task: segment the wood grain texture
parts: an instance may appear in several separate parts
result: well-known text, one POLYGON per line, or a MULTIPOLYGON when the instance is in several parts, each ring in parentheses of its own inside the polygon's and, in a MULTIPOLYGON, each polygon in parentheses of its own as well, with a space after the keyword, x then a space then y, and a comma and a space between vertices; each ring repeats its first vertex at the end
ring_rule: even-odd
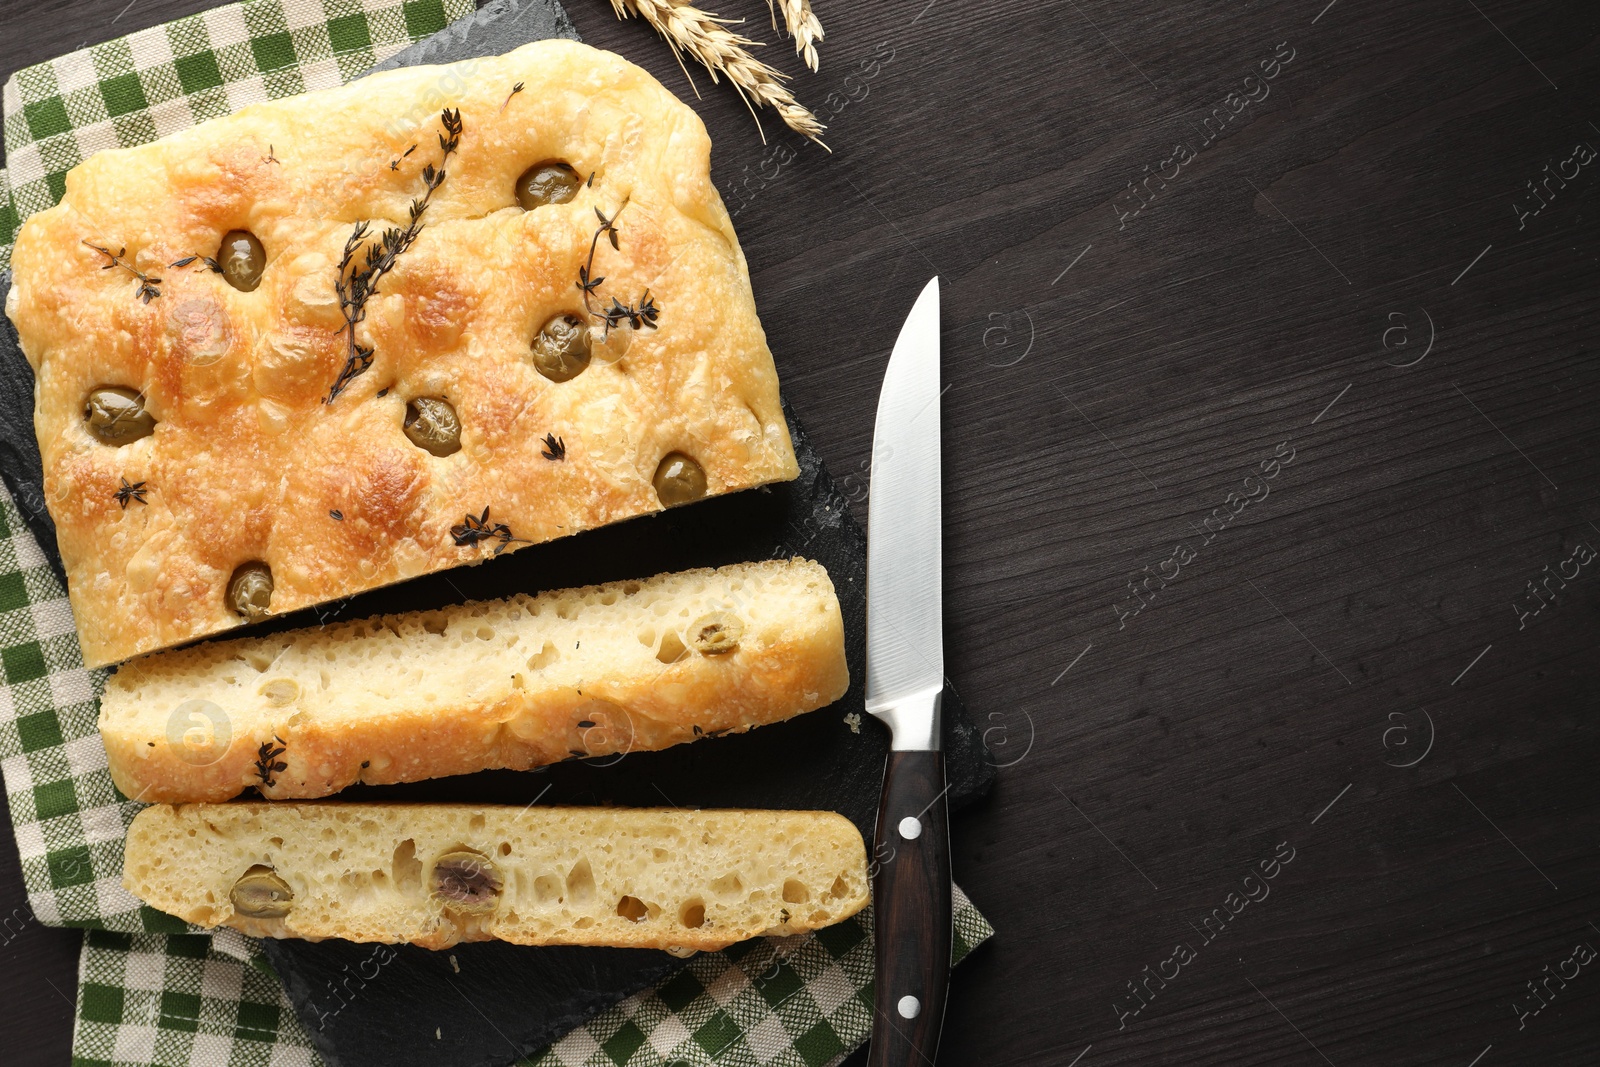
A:
MULTIPOLYGON (((1592 5, 1473 0, 1112 4, 901 0, 858 5, 820 2, 822 73, 803 75, 783 43, 767 50, 830 124, 831 155, 801 145, 767 117, 767 149, 733 96, 697 74, 719 182, 738 226, 785 389, 836 476, 864 504, 873 407, 904 302, 935 271, 944 278, 947 667, 1006 766, 991 801, 953 823, 955 876, 1000 931, 953 975, 940 1062, 990 1065, 1233 1064, 1531 1064, 1589 1061, 1600 1046, 1600 974, 1588 967, 1518 1023, 1533 981, 1585 942, 1600 949, 1600 802, 1595 789, 1600 579, 1592 565, 1536 602, 1527 584, 1600 541, 1596 417, 1600 175, 1585 166, 1519 228, 1517 208, 1581 140, 1600 149, 1600 14, 1592 5), (1206 541, 1205 519, 1232 494, 1257 497, 1206 541), (1157 176, 1137 201, 1127 184, 1172 171, 1174 142, 1197 152, 1163 189, 1157 176), (1203 120, 1265 83, 1210 144, 1203 120), (1295 55, 1266 83, 1257 72, 1283 42, 1295 55), (1287 441, 1295 458, 1266 481, 1261 466, 1287 441)), ((40 977, 70 975, 75 933, 10 943, 0 977, 13 1062, 64 1063, 71 1021, 40 977)), ((0 47, 4 69, 203 7, 199 0, 121 0, 15 9, 0 47)), ((585 40, 623 52, 689 99, 679 68, 645 26, 614 23, 604 3, 568 4, 585 40)), ((0 849, 0 914, 23 903, 10 845, 0 849)), ((712 4, 768 36, 761 3, 712 4)))
POLYGON ((876 946, 875 1003, 869 1054, 871 1067, 907 1067, 937 1058, 950 972, 952 900, 948 810, 943 755, 937 751, 891 750, 887 756, 871 861, 874 937, 876 946))

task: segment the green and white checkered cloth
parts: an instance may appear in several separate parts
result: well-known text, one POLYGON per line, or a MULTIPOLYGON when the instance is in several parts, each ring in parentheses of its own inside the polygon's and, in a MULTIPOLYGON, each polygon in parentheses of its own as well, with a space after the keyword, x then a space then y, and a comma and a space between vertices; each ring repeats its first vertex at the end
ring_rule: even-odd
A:
MULTIPOLYGON (((33 918, 46 924, 84 927, 73 1060, 77 1067, 112 1065, 319 1067, 321 1062, 257 943, 228 929, 207 934, 143 905, 121 887, 123 838, 138 806, 114 790, 95 723, 106 671, 84 669, 68 600, 8 495, 0 492, 0 760, 33 918)), ((3 87, 4 132, 9 171, 0 171, 0 268, 6 267, 20 221, 58 202, 67 171, 98 149, 138 144, 254 102, 336 85, 473 10, 472 0, 245 0, 18 71, 3 87)), ((758 940, 695 957, 674 977, 601 1013, 525 1063, 543 1067, 815 1067, 836 1062, 871 1033, 871 912, 810 936, 758 940)), ((958 889, 954 959, 959 960, 994 931, 958 889)), ((440 1032, 440 1061, 451 1060, 453 1035, 440 1032)))
POLYGON ((4 85, 3 102, 8 191, 0 215, 0 270, 9 265, 10 248, 22 220, 60 201, 67 172, 97 150, 141 144, 253 103, 344 84, 379 62, 473 10, 473 0, 246 0, 145 30, 17 71, 4 85))
MULTIPOLYGON (((853 919, 811 934, 785 939, 758 939, 694 957, 673 977, 600 1013, 546 1049, 518 1062, 518 1067, 822 1067, 836 1063, 869 1036, 873 1011, 871 909, 853 919)), ((321 1062, 258 947, 231 930, 212 935, 138 935, 89 931, 81 959, 73 1067, 165 1065, 315 1067, 321 1062)), ((958 888, 953 963, 993 932, 958 888)), ((456 1035, 439 1030, 438 1063, 453 1063, 456 1035)))

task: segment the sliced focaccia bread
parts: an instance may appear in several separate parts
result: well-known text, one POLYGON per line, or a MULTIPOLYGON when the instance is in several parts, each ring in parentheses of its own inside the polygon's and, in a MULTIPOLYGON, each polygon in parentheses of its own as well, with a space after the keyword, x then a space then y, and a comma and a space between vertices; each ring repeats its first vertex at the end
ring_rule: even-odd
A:
POLYGON ((69 173, 62 203, 27 220, 16 241, 8 311, 37 378, 36 424, 44 476, 86 664, 97 667, 289 611, 707 496, 795 477, 797 468, 739 240, 709 178, 709 138, 696 115, 638 66, 581 44, 552 39, 494 58, 381 73, 335 89, 258 104, 140 147, 99 152, 69 173))
POLYGON ((849 688, 840 610, 831 581, 821 565, 798 558, 750 563, 349 622, 152 654, 121 666, 106 683, 99 723, 113 780, 124 795, 140 801, 221 801, 253 788, 268 798, 322 797, 357 782, 380 785, 499 768, 525 769, 564 760, 650 750, 775 722, 834 702, 849 688))
POLYGON ((859 911, 869 899, 865 846, 855 825, 833 812, 722 810, 482 807, 463 805, 251 802, 150 807, 138 813, 127 834, 124 870, 125 887, 157 909, 204 926, 227 925, 256 936, 416 944, 439 950, 463 941, 499 940, 528 945, 599 945, 684 951, 716 949, 763 933, 790 935, 833 924, 859 911))

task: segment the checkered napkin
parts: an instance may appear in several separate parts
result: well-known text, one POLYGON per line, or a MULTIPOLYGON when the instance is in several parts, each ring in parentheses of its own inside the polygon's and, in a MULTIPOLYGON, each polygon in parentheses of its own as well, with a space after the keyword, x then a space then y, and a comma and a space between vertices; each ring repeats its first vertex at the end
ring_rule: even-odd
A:
POLYGON ((254 103, 340 85, 474 9, 473 0, 245 0, 123 37, 18 71, 4 86, 3 101, 8 190, 0 209, 0 269, 7 267, 17 228, 26 218, 57 203, 64 193, 66 173, 97 150, 141 144, 254 103))
MULTIPOLYGON (((121 887, 122 843, 138 806, 114 790, 95 724, 106 671, 84 669, 68 600, 8 494, 0 494, 0 760, 32 915, 46 924, 84 927, 73 1065, 247 1065, 313 1067, 321 1062, 257 943, 228 929, 209 934, 143 905, 121 887)), ((7 265, 18 225, 62 196, 66 171, 100 148, 135 145, 252 103, 342 83, 474 9, 471 0, 246 0, 21 70, 3 87, 7 171, 0 170, 0 269, 7 265)), ((811 936, 757 940, 695 957, 674 977, 599 1014, 527 1063, 543 1067, 817 1067, 837 1061, 870 1034, 872 1005, 871 910, 811 936)), ((958 888, 953 961, 994 932, 958 888)), ((440 1062, 451 1059, 451 1035, 440 1031, 440 1062)))
MULTIPOLYGON (((671 978, 600 1013, 546 1049, 518 1062, 518 1067, 822 1067, 836 1063, 869 1036, 873 1011, 871 909, 853 919, 811 934, 784 939, 758 939, 697 956, 671 978)), ((88 931, 81 958, 73 1067, 146 1065, 317 1067, 321 1062, 258 947, 234 931, 223 929, 212 935, 138 935, 88 931)), ((993 931, 957 888, 952 962, 957 962, 993 931)), ((454 1034, 439 1029, 437 1063, 452 1063, 454 1034)))

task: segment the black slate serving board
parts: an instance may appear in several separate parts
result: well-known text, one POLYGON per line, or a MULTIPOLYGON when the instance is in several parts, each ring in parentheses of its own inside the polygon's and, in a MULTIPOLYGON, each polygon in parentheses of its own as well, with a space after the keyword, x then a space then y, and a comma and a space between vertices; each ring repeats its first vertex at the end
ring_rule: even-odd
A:
MULTIPOLYGON (((527 549, 475 567, 452 570, 275 620, 262 631, 617 579, 744 560, 802 555, 821 561, 834 580, 843 612, 852 685, 845 698, 827 709, 745 735, 710 739, 666 751, 567 763, 533 772, 493 772, 390 787, 357 787, 340 794, 340 800, 424 800, 519 804, 831 809, 849 816, 870 842, 889 737, 864 710, 865 618, 865 540, 788 404, 784 405, 802 474, 792 483, 734 495, 527 549)), ((504 1064, 548 1044, 597 1012, 677 971, 685 961, 656 951, 584 948, 527 948, 496 943, 460 945, 448 953, 341 942, 266 941, 265 948, 317 1049, 332 1067, 504 1064)), ((53 526, 44 507, 40 458, 31 429, 33 381, 8 320, 0 319, 0 473, 58 576, 61 570, 53 526)), ((535 38, 578 36, 555 0, 500 0, 380 65, 384 68, 497 55, 535 38)), ((988 792, 996 769, 958 695, 946 687, 945 746, 952 807, 959 808, 988 792)), ((9 289, 9 275, 0 275, 0 301, 9 289)))

